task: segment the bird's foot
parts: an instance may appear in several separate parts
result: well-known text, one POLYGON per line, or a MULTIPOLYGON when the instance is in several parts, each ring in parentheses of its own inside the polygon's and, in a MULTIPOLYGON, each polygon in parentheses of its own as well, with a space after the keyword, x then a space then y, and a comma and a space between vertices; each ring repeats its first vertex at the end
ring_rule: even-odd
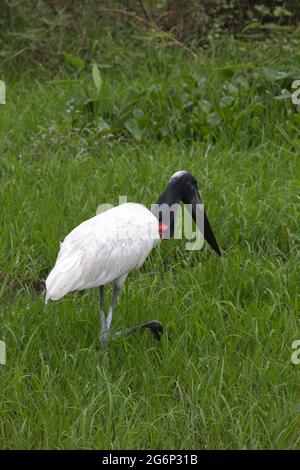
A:
POLYGON ((103 352, 103 362, 108 365, 110 364, 110 358, 107 346, 108 344, 109 336, 106 332, 104 333, 102 332, 100 336, 100 345, 103 352))
POLYGON ((112 339, 115 340, 119 338, 124 335, 128 336, 138 331, 140 331, 146 329, 150 329, 150 330, 153 335, 155 339, 160 340, 160 336, 163 332, 163 327, 161 323, 156 320, 151 321, 144 324, 128 328, 127 329, 123 331, 119 331, 113 335, 112 339))
POLYGON ((108 351, 104 351, 103 360, 104 363, 108 365, 112 364, 111 363, 109 353, 108 351))
POLYGON ((102 348, 105 348, 107 346, 109 338, 109 332, 105 330, 104 332, 102 329, 100 336, 100 344, 102 348))
POLYGON ((163 328, 162 324, 158 321, 157 320, 153 320, 151 321, 146 323, 142 325, 141 324, 141 329, 150 329, 151 332, 156 340, 160 341, 160 336, 163 332, 163 328))

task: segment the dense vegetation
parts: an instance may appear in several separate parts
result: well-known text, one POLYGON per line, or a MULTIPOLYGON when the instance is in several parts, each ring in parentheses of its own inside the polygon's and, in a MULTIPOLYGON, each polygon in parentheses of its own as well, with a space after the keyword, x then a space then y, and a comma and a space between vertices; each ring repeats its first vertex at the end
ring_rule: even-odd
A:
POLYGON ((299 448, 299 367, 291 364, 292 342, 300 338, 299 317, 299 255, 300 109, 291 99, 293 81, 300 78, 299 9, 295 2, 247 1, 183 2, 68 2, 67 8, 58 0, 44 2, 6 1, 0 17, 0 79, 6 81, 7 103, 0 106, 1 211, 0 268, 0 336, 7 344, 7 365, 0 365, 0 448, 299 448), (55 261, 59 242, 75 225, 92 216, 101 202, 118 203, 119 194, 150 206, 175 170, 188 169, 198 178, 207 211, 225 257, 219 260, 207 246, 200 252, 185 251, 183 241, 166 242, 153 252, 141 271, 132 273, 116 310, 113 327, 118 329, 157 317, 167 329, 160 344, 147 334, 122 340, 110 345, 111 365, 105 364, 98 342, 99 323, 96 291, 68 295, 61 302, 44 305, 44 279, 55 261))

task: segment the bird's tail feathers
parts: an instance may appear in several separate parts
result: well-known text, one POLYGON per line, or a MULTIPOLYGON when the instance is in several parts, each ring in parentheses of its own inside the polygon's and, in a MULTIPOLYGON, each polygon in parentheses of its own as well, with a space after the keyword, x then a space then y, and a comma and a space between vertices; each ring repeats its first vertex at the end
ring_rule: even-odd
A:
POLYGON ((65 296, 67 293, 77 289, 78 285, 78 279, 81 273, 80 260, 72 259, 68 258, 60 258, 48 276, 46 280, 46 292, 45 303, 47 303, 49 299, 54 300, 58 300, 65 296))

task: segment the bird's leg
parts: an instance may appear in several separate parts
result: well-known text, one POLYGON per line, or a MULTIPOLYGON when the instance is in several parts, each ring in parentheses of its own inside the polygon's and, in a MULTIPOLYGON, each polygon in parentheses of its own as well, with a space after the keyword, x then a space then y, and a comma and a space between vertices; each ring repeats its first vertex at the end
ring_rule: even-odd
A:
POLYGON ((127 336, 138 331, 140 331, 146 329, 150 329, 150 330, 153 335, 155 339, 160 340, 160 336, 163 332, 163 327, 161 323, 156 320, 151 321, 144 324, 128 328, 124 331, 119 331, 114 334, 112 339, 114 340, 119 338, 123 335, 127 336))
POLYGON ((105 297, 104 296, 104 292, 105 286, 103 285, 99 287, 99 310, 101 326, 100 337, 100 341, 101 345, 104 345, 105 344, 106 332, 106 320, 104 310, 104 301, 105 297))
POLYGON ((101 344, 103 345, 107 344, 109 337, 110 329, 114 310, 117 303, 117 301, 120 289, 121 288, 116 285, 115 285, 111 304, 109 310, 106 320, 105 325, 105 330, 103 336, 101 332, 101 344))
MULTIPOLYGON (((103 348, 108 342, 110 331, 111 324, 114 310, 116 306, 119 294, 120 288, 115 284, 112 300, 107 317, 105 320, 104 305, 104 286, 100 286, 99 291, 99 307, 101 326, 100 343, 103 348)), ((124 331, 120 331, 114 334, 112 339, 117 339, 123 335, 127 336, 137 331, 149 329, 155 338, 155 339, 159 340, 160 336, 163 332, 163 328, 160 322, 156 320, 149 321, 151 322, 128 328, 124 331)))
POLYGON ((117 332, 113 335, 112 339, 115 340, 119 338, 123 335, 128 336, 133 333, 140 329, 140 325, 138 326, 130 327, 125 329, 117 332))

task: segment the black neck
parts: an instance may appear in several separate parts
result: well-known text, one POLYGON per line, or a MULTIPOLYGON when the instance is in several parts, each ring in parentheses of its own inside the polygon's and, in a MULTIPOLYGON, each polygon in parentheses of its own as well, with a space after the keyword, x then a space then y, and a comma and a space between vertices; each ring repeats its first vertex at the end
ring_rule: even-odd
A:
POLYGON ((174 236, 174 232, 175 214, 174 210, 168 211, 168 207, 171 208, 175 205, 180 203, 181 196, 178 190, 170 183, 165 190, 159 197, 157 203, 154 214, 158 219, 159 223, 163 223, 163 224, 168 227, 169 236, 172 237, 174 236))
POLYGON ((172 184, 169 184, 165 190, 159 197, 157 203, 157 205, 166 204, 170 207, 174 204, 179 203, 181 199, 181 195, 180 194, 172 184))

